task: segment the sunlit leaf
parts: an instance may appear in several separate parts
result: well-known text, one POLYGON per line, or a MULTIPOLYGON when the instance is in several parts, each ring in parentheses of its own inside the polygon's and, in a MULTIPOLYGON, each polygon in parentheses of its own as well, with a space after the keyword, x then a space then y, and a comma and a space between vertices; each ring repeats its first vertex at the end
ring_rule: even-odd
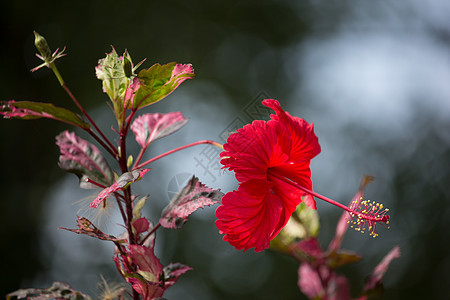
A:
POLYGON ((27 299, 31 300, 44 299, 57 299, 61 300, 65 299, 78 300, 88 300, 92 299, 92 298, 78 291, 74 290, 71 286, 66 283, 58 282, 54 282, 49 288, 45 289, 32 288, 26 289, 21 289, 6 295, 6 300, 21 299, 27 299))
POLYGON ((149 113, 142 115, 135 119, 131 126, 131 129, 136 136, 136 140, 142 148, 145 148, 153 141, 168 135, 176 131, 186 124, 188 120, 184 118, 181 112, 171 112, 169 113, 149 113))
POLYGON ((83 234, 103 240, 111 241, 116 242, 125 242, 125 240, 120 239, 110 235, 104 233, 95 226, 92 222, 87 219, 83 217, 76 217, 78 218, 77 222, 78 226, 78 229, 71 229, 60 227, 60 229, 62 229, 70 231, 79 234, 83 234))
POLYGON ((194 77, 194 71, 191 64, 177 64, 174 62, 163 65, 155 64, 151 68, 142 70, 137 75, 140 81, 140 86, 135 94, 132 108, 138 109, 159 101, 174 91, 181 83, 187 79, 190 79, 194 77))
POLYGON ((160 219, 160 223, 163 227, 175 229, 181 228, 189 215, 199 208, 219 203, 224 194, 218 190, 214 190, 199 182, 197 177, 193 176, 186 186, 177 194, 176 194, 168 205, 163 211, 160 219))
POLYGON ((95 208, 105 199, 111 194, 125 188, 130 184, 139 180, 150 170, 148 169, 144 169, 140 170, 134 170, 130 172, 123 173, 116 181, 115 183, 108 187, 102 190, 90 205, 91 207, 95 208))
POLYGON ((2 115, 6 118, 31 119, 43 118, 47 118, 56 120, 70 124, 81 128, 86 129, 90 128, 90 125, 82 120, 82 118, 77 114, 71 111, 61 107, 57 107, 50 103, 45 103, 26 101, 21 101, 17 102, 13 100, 6 102, 0 102, 0 115, 2 115))
POLYGON ((99 60, 98 65, 95 69, 97 78, 102 80, 103 91, 107 94, 113 102, 117 101, 118 99, 122 99, 128 86, 128 77, 126 76, 122 61, 124 57, 120 58, 116 51, 112 46, 112 51, 107 54, 105 58, 99 60))
POLYGON ((135 77, 134 71, 140 64, 134 68, 131 57, 127 51, 124 52, 123 56, 119 56, 113 46, 111 53, 106 54, 105 58, 99 60, 98 65, 95 69, 97 78, 102 80, 103 91, 108 95, 113 104, 113 108, 117 119, 121 120, 124 111, 127 107, 132 99, 139 85, 139 81, 135 77))
POLYGON ((60 149, 59 166, 64 170, 68 172, 75 173, 80 179, 80 186, 83 188, 94 188, 95 186, 87 182, 87 178, 104 186, 108 186, 112 184, 113 180, 113 173, 109 165, 104 157, 97 147, 83 139, 79 138, 75 134, 68 131, 64 131, 56 137, 56 143, 60 149))

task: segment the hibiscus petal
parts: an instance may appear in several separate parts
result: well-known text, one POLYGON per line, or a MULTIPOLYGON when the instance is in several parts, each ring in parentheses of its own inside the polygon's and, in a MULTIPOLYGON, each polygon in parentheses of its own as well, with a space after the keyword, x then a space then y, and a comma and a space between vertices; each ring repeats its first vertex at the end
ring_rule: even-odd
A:
POLYGON ((223 239, 238 249, 244 249, 244 251, 254 247, 257 252, 264 250, 270 246, 270 240, 281 230, 280 225, 280 218, 283 214, 283 205, 280 198, 276 195, 270 192, 271 183, 266 181, 254 179, 241 184, 238 190, 226 194, 222 200, 222 204, 216 211, 216 215, 218 219, 216 223, 220 233, 226 234, 223 239))
MULTIPOLYGON (((311 171, 309 167, 310 163, 309 162, 295 163, 285 164, 271 168, 270 170, 290 179, 294 181, 298 184, 312 191, 311 171)), ((296 205, 303 201, 304 201, 306 205, 312 209, 316 209, 316 203, 313 196, 298 189, 294 189, 292 192, 292 186, 279 182, 282 186, 280 186, 279 192, 282 192, 283 190, 290 189, 289 192, 303 197, 296 205)), ((299 201, 296 197, 291 196, 284 198, 299 201)))
POLYGON ((247 125, 240 129, 235 133, 229 136, 227 142, 224 146, 225 151, 220 154, 222 158, 221 163, 230 170, 235 172, 237 181, 243 182, 252 179, 266 179, 267 166, 279 164, 286 162, 288 157, 278 143, 278 136, 275 128, 264 121, 257 120, 252 123, 247 125))
POLYGON ((273 109, 276 113, 276 115, 271 115, 271 119, 279 122, 288 128, 291 134, 292 146, 290 156, 291 161, 308 161, 310 160, 320 153, 321 149, 317 137, 314 132, 314 124, 309 124, 303 119, 293 116, 283 110, 280 105, 279 102, 273 99, 267 99, 262 102, 262 104, 273 109))

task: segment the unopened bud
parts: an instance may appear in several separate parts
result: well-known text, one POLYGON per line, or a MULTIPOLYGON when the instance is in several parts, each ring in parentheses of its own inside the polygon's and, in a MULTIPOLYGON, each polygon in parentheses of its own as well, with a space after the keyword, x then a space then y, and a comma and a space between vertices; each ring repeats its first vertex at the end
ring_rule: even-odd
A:
POLYGON ((35 45, 38 50, 42 56, 42 58, 46 61, 50 61, 52 58, 52 54, 48 44, 45 38, 39 34, 35 31, 34 30, 35 40, 35 45))
POLYGON ((133 68, 130 55, 129 56, 128 52, 125 52, 123 56, 123 70, 126 77, 129 78, 133 75, 133 68))
POLYGON ((131 167, 131 166, 133 162, 133 156, 131 155, 130 154, 127 160, 127 167, 131 167))

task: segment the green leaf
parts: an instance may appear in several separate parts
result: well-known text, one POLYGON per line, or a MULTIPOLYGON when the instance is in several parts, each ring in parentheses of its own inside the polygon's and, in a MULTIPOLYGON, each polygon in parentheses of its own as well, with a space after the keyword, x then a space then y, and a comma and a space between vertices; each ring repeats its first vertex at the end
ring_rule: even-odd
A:
POLYGON ((140 85, 136 92, 132 105, 132 108, 139 109, 159 101, 171 93, 185 80, 193 78, 194 74, 193 67, 189 64, 177 64, 174 62, 163 65, 156 64, 151 67, 152 68, 141 70, 137 76, 139 80, 140 85))
POLYGON ((131 58, 127 52, 125 52, 126 62, 124 67, 123 61, 123 57, 119 57, 113 46, 112 51, 106 55, 106 57, 100 60, 98 65, 96 68, 96 75, 98 79, 102 80, 103 91, 108 95, 114 106, 114 112, 117 119, 120 120, 124 109, 123 104, 125 93, 129 86, 130 80, 128 69, 129 69, 128 63, 132 65, 131 58))
POLYGON ((301 225, 304 229, 307 237, 317 237, 319 233, 320 226, 319 217, 317 210, 310 209, 303 201, 297 208, 293 215, 293 216, 301 225))
POLYGON ((145 204, 149 196, 148 195, 143 197, 138 201, 134 203, 136 203, 133 209, 133 220, 137 220, 137 219, 141 218, 141 211, 145 204))
POLYGON ((96 68, 96 75, 98 79, 102 80, 103 88, 104 92, 107 93, 111 100, 111 101, 115 102, 119 99, 123 97, 128 86, 128 78, 126 75, 123 64, 121 59, 118 55, 113 46, 112 51, 106 55, 106 57, 100 60, 98 65, 96 68))
POLYGON ((21 101, 17 102, 13 100, 6 102, 2 102, 0 106, 0 115, 2 115, 6 118, 31 119, 43 118, 47 118, 57 120, 63 122, 85 129, 89 129, 90 125, 82 120, 82 118, 77 114, 65 108, 57 107, 50 103, 45 103, 26 101, 21 101))
POLYGON ((299 241, 302 240, 313 237, 317 237, 320 227, 318 214, 316 210, 311 209, 303 202, 298 205, 296 210, 291 217, 288 222, 279 234, 271 241, 270 248, 284 253, 290 253, 290 246, 299 241))

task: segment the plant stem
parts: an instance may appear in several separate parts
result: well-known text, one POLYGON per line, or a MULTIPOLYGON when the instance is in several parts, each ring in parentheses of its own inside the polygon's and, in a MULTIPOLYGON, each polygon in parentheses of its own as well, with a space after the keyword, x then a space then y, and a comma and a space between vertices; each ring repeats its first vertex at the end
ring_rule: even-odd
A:
POLYGON ((118 196, 116 195, 115 194, 116 201, 120 211, 122 217, 124 221, 126 220, 126 216, 121 202, 118 196))
POLYGON ((67 85, 63 82, 62 86, 63 88, 72 100, 80 110, 86 117, 103 139, 108 145, 105 145, 96 135, 92 135, 95 133, 90 130, 88 132, 98 141, 100 142, 103 147, 115 157, 116 157, 117 153, 116 149, 109 140, 103 133, 99 128, 94 121, 81 105, 76 98, 71 92, 67 85))
POLYGON ((147 233, 145 237, 141 240, 140 244, 144 244, 147 239, 160 227, 161 227, 161 225, 158 221, 158 224, 152 228, 152 230, 147 233))
POLYGON ((141 149, 135 162, 134 163, 133 169, 135 169, 138 164, 139 164, 142 159, 145 152, 147 148, 148 147, 145 147, 141 148, 141 149))
POLYGON ((57 78, 60 84, 69 96, 74 103, 80 110, 83 114, 89 121, 103 139, 102 141, 91 129, 84 129, 99 142, 113 157, 117 157, 117 150, 99 128, 90 116, 82 106, 70 90, 64 81, 61 75, 54 62, 50 63, 50 67, 57 78), (104 140, 108 144, 106 145, 103 141, 104 140))
POLYGON ((52 62, 51 64, 50 62, 50 67, 54 73, 58 80, 61 86, 65 85, 64 84, 64 81, 57 68, 54 62, 52 62))
MULTIPOLYGON (((136 245, 136 237, 134 234, 132 225, 133 217, 133 204, 131 190, 130 185, 124 189, 124 193, 125 211, 121 208, 122 217, 128 233, 128 245, 136 245)), ((119 129, 120 145, 120 150, 118 154, 118 160, 121 170, 122 174, 128 171, 127 161, 126 142, 126 138, 129 128, 128 124, 122 124, 119 129)), ((138 292, 132 287, 132 296, 134 300, 139 300, 140 296, 138 292)), ((136 265, 131 261, 129 267, 131 272, 136 272, 136 265)))
POLYGON ((89 178, 87 178, 86 181, 87 182, 92 184, 103 189, 104 189, 107 187, 94 181, 89 178))
POLYGON ((135 169, 139 169, 150 163, 159 159, 163 157, 171 154, 184 149, 194 146, 202 144, 209 144, 220 148, 223 149, 223 145, 214 141, 210 140, 202 140, 190 144, 179 147, 159 155, 151 159, 150 159, 143 163, 138 165, 134 164, 136 165, 132 168, 135 169))

